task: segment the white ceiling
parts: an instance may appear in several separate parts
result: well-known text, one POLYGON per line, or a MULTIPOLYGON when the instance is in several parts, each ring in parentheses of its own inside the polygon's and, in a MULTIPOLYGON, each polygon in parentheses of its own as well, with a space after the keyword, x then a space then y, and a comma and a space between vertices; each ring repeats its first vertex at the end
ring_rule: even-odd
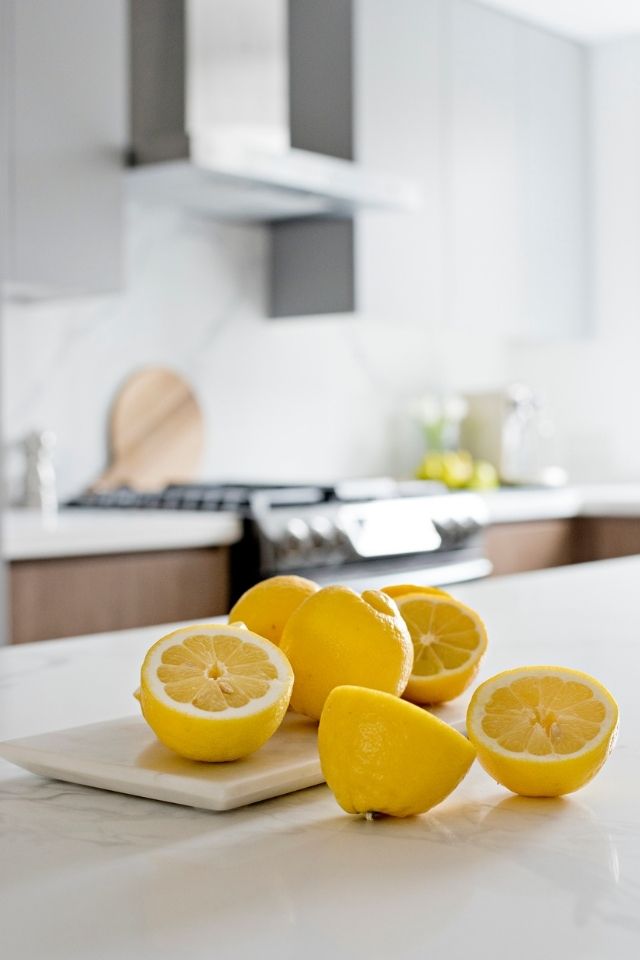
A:
POLYGON ((484 4, 545 27, 555 32, 585 43, 595 43, 630 34, 640 34, 640 0, 480 0, 484 4))

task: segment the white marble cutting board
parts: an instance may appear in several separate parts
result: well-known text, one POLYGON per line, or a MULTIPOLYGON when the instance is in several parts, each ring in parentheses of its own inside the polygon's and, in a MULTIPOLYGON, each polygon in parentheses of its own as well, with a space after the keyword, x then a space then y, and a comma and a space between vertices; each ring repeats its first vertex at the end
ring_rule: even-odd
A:
POLYGON ((223 811, 323 783, 317 748, 317 723, 290 712, 278 731, 262 748, 246 758, 228 763, 208 764, 182 759, 160 744, 142 717, 129 717, 0 743, 0 756, 33 773, 51 778, 162 801, 218 811, 223 811))

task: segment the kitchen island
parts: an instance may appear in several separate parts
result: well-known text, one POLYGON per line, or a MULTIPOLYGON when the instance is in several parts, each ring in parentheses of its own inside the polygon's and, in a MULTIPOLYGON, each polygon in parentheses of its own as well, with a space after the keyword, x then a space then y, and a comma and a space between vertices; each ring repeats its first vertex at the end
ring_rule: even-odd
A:
MULTIPOLYGON (((344 815, 324 785, 225 814, 216 814, 40 779, 0 760, 0 941, 3 956, 25 960, 223 958, 528 957, 636 958, 640 951, 640 659, 637 601, 640 559, 622 559, 473 583, 455 591, 485 617, 491 643, 480 677, 520 664, 553 663, 584 669, 604 682, 620 702, 621 726, 617 747, 600 776, 575 796, 554 800, 516 798, 491 780, 476 763, 458 790, 434 811, 414 819, 365 821, 344 815)), ((0 649, 0 740, 136 713, 131 694, 144 650, 163 633, 160 627, 0 649)), ((464 697, 441 711, 445 719, 459 720, 466 706, 464 697)))

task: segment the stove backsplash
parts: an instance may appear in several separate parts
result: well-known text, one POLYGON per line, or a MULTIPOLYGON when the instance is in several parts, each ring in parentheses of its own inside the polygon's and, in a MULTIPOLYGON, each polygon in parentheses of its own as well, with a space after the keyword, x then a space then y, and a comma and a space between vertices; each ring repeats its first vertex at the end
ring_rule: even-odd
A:
MULTIPOLYGON (((29 430, 51 428, 58 436, 56 462, 61 499, 71 496, 94 479, 105 466, 107 416, 116 389, 132 370, 151 363, 174 367, 194 385, 207 420, 207 447, 202 476, 211 479, 313 480, 408 471, 415 454, 395 429, 395 411, 432 381, 442 360, 434 350, 434 330, 425 316, 426 291, 410 313, 411 290, 398 291, 401 315, 309 318, 273 321, 266 318, 268 235, 262 227, 221 225, 170 209, 131 207, 128 228, 128 285, 125 294, 100 299, 10 304, 6 312, 3 372, 5 440, 16 444, 29 430)), ((15 449, 8 459, 11 490, 18 489, 24 464, 15 449)), ((499 367, 494 351, 485 346, 482 380, 490 383, 499 367)), ((479 346, 466 352, 467 370, 456 360, 455 371, 473 382, 479 346)))

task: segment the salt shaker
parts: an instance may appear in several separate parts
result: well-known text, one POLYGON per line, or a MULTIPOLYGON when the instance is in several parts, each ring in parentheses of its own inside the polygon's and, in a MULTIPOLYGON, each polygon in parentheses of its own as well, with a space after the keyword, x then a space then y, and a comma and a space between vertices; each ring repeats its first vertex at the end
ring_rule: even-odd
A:
POLYGON ((51 431, 34 431, 26 436, 24 443, 26 462, 24 498, 25 506, 32 508, 39 509, 45 519, 56 515, 58 508, 57 485, 53 458, 53 454, 56 444, 56 435, 51 431))

